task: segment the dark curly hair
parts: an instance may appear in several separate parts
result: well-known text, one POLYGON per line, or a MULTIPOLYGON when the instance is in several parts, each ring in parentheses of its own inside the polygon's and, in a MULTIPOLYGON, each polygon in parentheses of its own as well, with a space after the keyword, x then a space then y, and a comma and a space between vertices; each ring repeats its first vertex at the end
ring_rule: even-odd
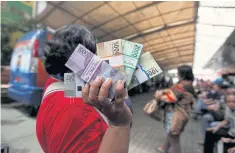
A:
POLYGON ((178 68, 178 73, 180 80, 193 81, 194 81, 194 75, 192 69, 192 67, 187 65, 183 65, 179 67, 178 68))
POLYGON ((47 42, 44 51, 45 49, 44 59, 44 63, 46 71, 51 75, 55 75, 59 74, 63 77, 65 72, 71 72, 65 65, 65 64, 79 43, 80 44, 81 44, 91 51, 91 52, 96 53, 96 43, 95 39, 89 30, 82 26, 78 24, 70 24, 72 25, 67 25, 57 30, 53 36, 52 39, 47 42))

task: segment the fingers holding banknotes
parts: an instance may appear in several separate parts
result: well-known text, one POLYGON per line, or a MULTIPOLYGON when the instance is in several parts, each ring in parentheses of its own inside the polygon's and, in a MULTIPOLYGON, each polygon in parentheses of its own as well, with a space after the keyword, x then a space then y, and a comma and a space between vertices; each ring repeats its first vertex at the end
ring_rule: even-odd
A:
POLYGON ((112 84, 112 80, 109 78, 107 78, 101 86, 100 91, 99 89, 98 101, 101 103, 108 101, 104 99, 108 98, 109 92, 110 89, 112 84))
POLYGON ((112 101, 108 98, 109 92, 109 91, 112 85, 112 80, 110 79, 106 79, 102 84, 102 77, 98 77, 95 81, 93 81, 90 85, 86 84, 82 91, 83 100, 84 102, 92 105, 99 109, 109 120, 110 124, 116 126, 124 126, 130 124, 132 120, 132 114, 131 112, 124 102, 125 92, 126 92, 124 88, 124 81, 120 80, 118 82, 117 80, 115 93, 116 93, 114 102, 110 102, 112 101))
POLYGON ((124 102, 125 94, 126 96, 126 91, 124 87, 124 82, 121 80, 119 80, 116 85, 115 95, 115 99, 113 103, 105 103, 104 108, 104 113, 108 118, 110 122, 111 125, 117 126, 121 126, 130 125, 130 124, 132 120, 132 114, 130 110, 124 102))
POLYGON ((101 105, 98 103, 97 98, 99 93, 99 89, 102 84, 102 79, 101 77, 97 77, 95 81, 94 79, 93 83, 92 81, 90 85, 88 84, 86 84, 82 90, 82 94, 84 103, 91 104, 89 105, 94 105, 97 109, 101 109, 101 105))

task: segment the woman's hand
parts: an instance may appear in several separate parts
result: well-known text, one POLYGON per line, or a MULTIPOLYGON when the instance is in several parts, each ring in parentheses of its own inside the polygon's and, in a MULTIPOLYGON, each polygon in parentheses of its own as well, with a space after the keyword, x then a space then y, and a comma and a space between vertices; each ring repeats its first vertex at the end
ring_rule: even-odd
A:
POLYGON ((221 140, 225 143, 232 143, 233 141, 233 139, 227 138, 223 138, 225 137, 221 138, 221 140))
POLYGON ((163 91, 162 90, 158 90, 156 91, 154 96, 156 100, 159 100, 163 94, 163 91))
POLYGON ((228 153, 234 153, 235 151, 235 147, 228 149, 228 153))
POLYGON ((216 126, 216 127, 206 129, 208 130, 206 131, 211 131, 212 133, 216 133, 220 128, 220 126, 216 126))
POLYGON ((159 100, 166 103, 171 103, 177 101, 177 99, 175 95, 172 90, 166 89, 164 90, 162 90, 156 91, 154 96, 156 100, 159 100))
POLYGON ((118 81, 116 85, 115 99, 112 103, 108 97, 110 88, 111 88, 112 84, 112 80, 110 79, 106 79, 105 82, 102 82, 102 77, 97 77, 95 81, 93 81, 90 85, 86 84, 82 91, 83 101, 94 106, 102 112, 108 119, 110 123, 110 125, 119 126, 123 126, 128 125, 131 123, 132 119, 132 114, 130 110, 126 105, 124 102, 124 98, 126 94, 125 91, 124 86, 124 82, 121 80, 118 81))
POLYGON ((220 108, 218 104, 212 104, 207 107, 209 109, 207 110, 219 111, 219 107, 220 108))

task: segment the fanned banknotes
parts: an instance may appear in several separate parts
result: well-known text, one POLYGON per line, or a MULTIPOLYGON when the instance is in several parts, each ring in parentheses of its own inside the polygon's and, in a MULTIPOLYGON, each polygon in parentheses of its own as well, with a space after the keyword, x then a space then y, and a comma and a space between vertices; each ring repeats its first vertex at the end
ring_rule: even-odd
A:
POLYGON ((113 83, 108 97, 111 99, 114 97, 115 93, 115 86, 117 81, 120 80, 126 81, 126 77, 120 73, 117 69, 113 68, 107 63, 103 61, 97 56, 80 44, 79 44, 68 60, 65 65, 71 70, 75 73, 76 77, 80 77, 82 79, 86 82, 89 83, 97 78, 98 76, 102 76, 103 81, 107 78, 111 78, 113 83))
POLYGON ((115 40, 104 42, 97 44, 97 55, 102 58, 101 59, 105 61, 113 67, 118 69, 121 73, 125 75, 127 79, 126 82, 126 87, 128 87, 131 81, 133 74, 135 70, 141 53, 144 45, 136 43, 120 39, 116 39, 118 40, 115 40))
POLYGON ((113 68, 117 68, 120 73, 124 75, 125 75, 124 65, 123 54, 122 40, 120 39, 116 39, 118 40, 114 40, 100 43, 97 44, 97 54, 101 59, 101 60, 105 61, 113 67, 113 68))
POLYGON ((77 77, 76 77, 74 73, 65 73, 64 76, 64 83, 65 89, 64 91, 65 97, 82 97, 82 87, 84 87, 85 83, 81 78, 77 77))
POLYGON ((124 65, 126 77, 127 77, 126 84, 127 88, 130 85, 132 78, 134 72, 137 66, 138 61, 143 48, 143 45, 137 43, 124 40, 122 40, 123 48, 124 65))
POLYGON ((140 58, 139 62, 135 71, 130 85, 128 89, 130 89, 148 80, 149 79, 154 77, 161 73, 162 71, 158 64, 157 63, 154 59, 152 55, 148 52, 146 52, 140 56, 140 58))

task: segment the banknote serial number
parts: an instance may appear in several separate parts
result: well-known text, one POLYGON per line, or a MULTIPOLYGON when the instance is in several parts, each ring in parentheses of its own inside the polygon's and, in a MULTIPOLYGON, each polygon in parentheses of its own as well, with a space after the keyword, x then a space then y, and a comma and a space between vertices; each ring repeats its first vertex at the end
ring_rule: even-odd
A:
POLYGON ((120 53, 119 48, 119 42, 115 42, 112 44, 112 48, 114 55, 116 55, 120 54, 119 51, 120 53))
POLYGON ((135 43, 134 48, 132 53, 132 57, 138 58, 138 54, 140 53, 141 46, 139 46, 136 44, 135 43))
POLYGON ((147 69, 147 73, 151 76, 156 74, 160 71, 157 70, 157 68, 152 68, 148 70, 147 69))

